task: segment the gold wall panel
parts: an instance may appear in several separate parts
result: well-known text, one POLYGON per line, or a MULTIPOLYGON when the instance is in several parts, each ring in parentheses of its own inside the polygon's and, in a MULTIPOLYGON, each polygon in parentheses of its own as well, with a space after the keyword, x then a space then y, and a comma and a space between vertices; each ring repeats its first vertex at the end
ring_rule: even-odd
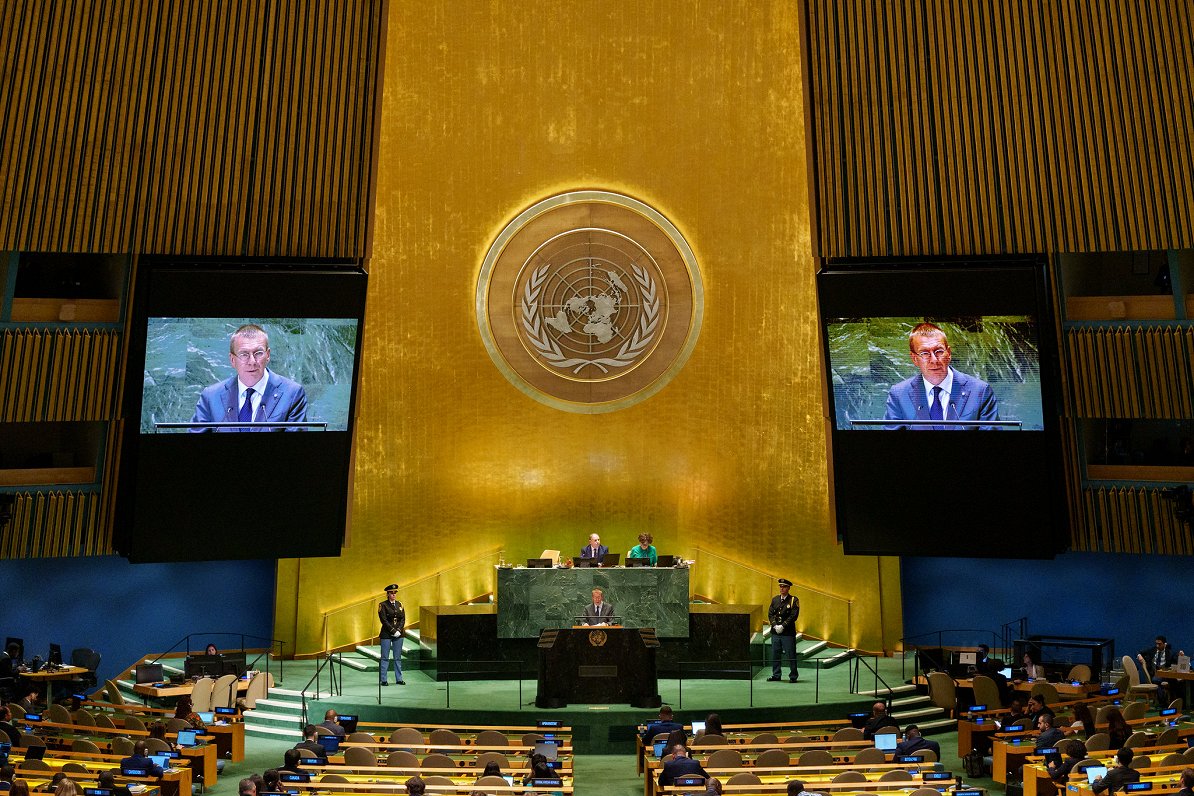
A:
POLYGON ((1183 0, 1012 0, 990 3, 948 0, 876 3, 866 0, 800 0, 806 48, 810 176, 817 254, 828 257, 851 256, 1069 251, 1115 251, 1190 247, 1194 240, 1194 110, 1189 87, 1194 84, 1194 7, 1183 0))
POLYGON ((1065 331, 1067 376, 1076 416, 1089 418, 1185 419, 1194 416, 1194 329, 1176 326, 1154 327, 1123 327, 1072 328, 1065 331))
POLYGON ((0 422, 29 422, 109 420, 114 412, 122 333, 104 330, 16 329, 0 331, 0 422))
POLYGON ((152 0, 17 0, 0 4, 0 232, 0 250, 321 256, 364 256, 368 227, 385 0, 190 1, 163 3, 152 0))
POLYGON ((1072 550, 1092 552, 1135 553, 1194 556, 1194 542, 1183 522, 1176 517, 1174 503, 1163 498, 1162 489, 1151 487, 1085 487, 1081 497, 1081 524, 1075 523, 1072 550))
MULTIPOLYGON (((361 377, 351 543, 340 558, 285 561, 279 567, 276 633, 301 653, 322 648, 322 615, 375 594, 390 581, 404 585, 462 563, 425 594, 407 597, 408 617, 419 604, 459 601, 492 589, 492 564, 463 565, 499 548, 514 561, 553 547, 575 556, 591 530, 623 554, 641 531, 651 531, 660 552, 693 555, 697 548, 853 601, 853 638, 833 638, 869 649, 893 648, 900 634, 898 562, 843 556, 830 525, 817 317, 808 213, 797 7, 781 0, 750 3, 670 1, 645 4, 538 0, 518 5, 440 0, 392 8, 388 34, 372 268, 361 377), (541 197, 579 188, 614 191, 639 198, 671 219, 691 245, 705 277, 705 314, 700 339, 688 363, 665 389, 639 405, 602 415, 564 414, 518 392, 493 366, 483 346, 473 311, 474 285, 488 244, 510 220, 541 197)), ((703 579, 699 569, 693 575, 706 595, 725 600, 735 591, 731 580, 703 579)))

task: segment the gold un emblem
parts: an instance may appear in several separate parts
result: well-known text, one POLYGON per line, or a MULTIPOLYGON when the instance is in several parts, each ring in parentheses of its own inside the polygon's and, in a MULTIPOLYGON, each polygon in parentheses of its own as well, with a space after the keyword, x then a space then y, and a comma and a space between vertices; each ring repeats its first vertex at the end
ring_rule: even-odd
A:
POLYGON ((581 413, 609 412, 635 404, 660 391, 681 368, 696 344, 703 313, 703 287, 694 254, 677 228, 659 212, 634 198, 603 191, 578 191, 546 198, 521 213, 500 232, 486 254, 477 283, 476 307, 479 329, 490 357, 510 382, 535 400, 558 409, 581 413))

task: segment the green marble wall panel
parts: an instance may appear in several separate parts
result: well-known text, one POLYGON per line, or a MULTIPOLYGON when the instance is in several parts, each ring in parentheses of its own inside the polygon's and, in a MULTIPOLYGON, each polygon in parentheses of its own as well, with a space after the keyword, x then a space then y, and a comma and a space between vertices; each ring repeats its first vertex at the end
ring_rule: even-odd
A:
POLYGON ((498 638, 536 638, 542 629, 570 627, 590 602, 592 588, 602 588, 606 601, 613 604, 615 613, 627 628, 654 627, 660 638, 687 638, 689 634, 689 570, 685 568, 608 568, 550 569, 499 568, 497 574, 498 638))

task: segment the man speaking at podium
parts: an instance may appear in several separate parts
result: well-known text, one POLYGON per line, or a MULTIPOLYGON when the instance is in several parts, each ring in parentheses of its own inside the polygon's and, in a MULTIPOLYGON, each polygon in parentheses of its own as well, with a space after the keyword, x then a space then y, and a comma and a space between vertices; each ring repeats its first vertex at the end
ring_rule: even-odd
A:
POLYGON ((603 601, 603 591, 599 588, 594 588, 592 592, 592 602, 585 607, 583 614, 583 620, 585 625, 605 625, 609 624, 614 612, 613 604, 603 601))
MULTIPOLYGON (((231 335, 229 361, 236 374, 228 379, 205 388, 200 395, 191 423, 226 422, 301 422, 306 420, 307 400, 303 387, 294 381, 269 370, 270 354, 268 335, 261 327, 254 324, 244 324, 231 335)), ((239 428, 218 429, 224 431, 283 430, 268 426, 261 429, 239 428)), ((210 428, 193 428, 192 432, 205 432, 214 430, 210 428)))
MULTIPOLYGON (((979 378, 962 373, 950 366, 952 353, 944 331, 933 323, 919 323, 909 333, 910 356, 920 373, 894 385, 887 395, 885 420, 999 420, 998 402, 990 385, 979 378)), ((887 426, 887 428, 910 428, 914 430, 959 430, 996 428, 970 425, 946 425, 887 426)))

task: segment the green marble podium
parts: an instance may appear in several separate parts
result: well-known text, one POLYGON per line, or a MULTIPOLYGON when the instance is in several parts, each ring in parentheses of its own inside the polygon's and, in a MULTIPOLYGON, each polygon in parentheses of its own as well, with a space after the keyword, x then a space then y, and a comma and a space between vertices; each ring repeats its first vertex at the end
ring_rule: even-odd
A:
POLYGON ((498 638, 537 638, 542 629, 572 627, 590 601, 592 588, 601 588, 625 628, 654 627, 659 638, 687 638, 689 634, 689 568, 662 568, 634 567, 555 569, 499 568, 497 574, 498 638))

